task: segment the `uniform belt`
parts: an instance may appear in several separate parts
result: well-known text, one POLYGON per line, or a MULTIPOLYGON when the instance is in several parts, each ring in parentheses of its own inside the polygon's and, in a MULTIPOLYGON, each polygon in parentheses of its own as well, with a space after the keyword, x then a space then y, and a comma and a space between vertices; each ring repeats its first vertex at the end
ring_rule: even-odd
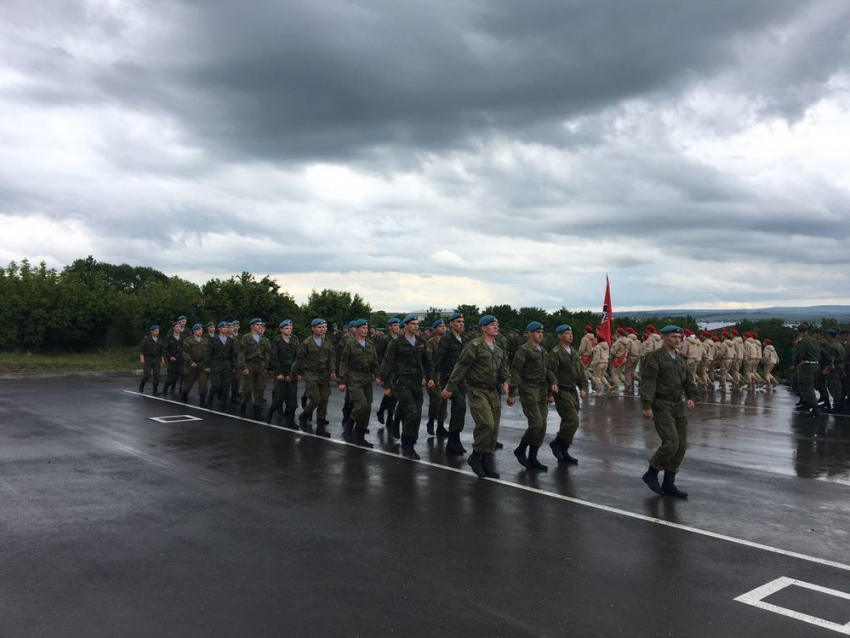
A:
POLYGON ((486 390, 495 390, 499 389, 499 384, 482 384, 478 383, 468 382, 469 387, 477 389, 486 390))
POLYGON ((560 385, 559 383, 559 390, 564 390, 570 392, 572 392, 576 390, 576 386, 574 385, 560 385))
POLYGON ((803 361, 800 363, 808 364, 812 364, 816 365, 819 364, 819 361, 803 361))

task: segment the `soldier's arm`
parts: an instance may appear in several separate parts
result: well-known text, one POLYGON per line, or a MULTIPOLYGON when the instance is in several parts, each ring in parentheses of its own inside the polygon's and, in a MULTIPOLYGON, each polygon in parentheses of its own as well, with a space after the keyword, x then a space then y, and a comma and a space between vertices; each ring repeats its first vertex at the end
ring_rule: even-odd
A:
POLYGON ((519 348, 514 355, 510 368, 509 377, 511 385, 509 393, 509 396, 514 397, 518 395, 518 389, 522 376, 522 372, 525 362, 527 351, 523 348, 519 348))
POLYGON ((303 366, 303 362, 306 355, 306 346, 304 343, 300 343, 297 348, 295 357, 288 376, 289 378, 296 379, 301 372, 303 366))
MULTIPOLYGON (((376 349, 372 345, 371 347, 372 348, 369 352, 370 360, 370 371, 373 376, 382 379, 381 374, 380 366, 378 361, 376 349)), ((368 348, 371 346, 366 346, 368 348)))
POLYGON ((508 366, 507 352, 504 350, 504 355, 501 360, 497 376, 498 383, 502 385, 506 383, 510 385, 515 382, 518 387, 520 379, 518 378, 512 381, 511 372, 508 366))
POLYGON ((644 370, 642 371, 640 388, 642 407, 645 411, 652 408, 652 403, 654 399, 656 391, 657 378, 659 370, 656 356, 648 356, 645 362, 644 370))
POLYGON ((469 370, 476 358, 476 353, 469 343, 462 351, 452 371, 446 387, 448 391, 454 393, 461 382, 465 380, 469 370))
POLYGON ((238 341, 236 345, 236 369, 245 369, 245 348, 247 343, 247 339, 243 338, 238 341))
POLYGON ((435 377, 439 374, 438 373, 442 366, 442 362, 446 351, 446 347, 450 338, 454 338, 455 337, 448 333, 438 341, 433 349, 432 366, 433 373, 435 377))
POLYGON ((689 367, 685 365, 686 369, 686 374, 684 388, 686 397, 689 401, 693 401, 695 402, 700 400, 700 394, 695 382, 693 375, 689 367))
POLYGON ((183 347, 182 356, 183 360, 189 363, 192 363, 192 359, 189 347, 189 339, 185 339, 183 343, 183 347))
POLYGON ((396 345, 399 341, 395 340, 387 346, 384 357, 381 373, 381 378, 383 379, 385 389, 392 389, 393 374, 395 366, 396 345))
POLYGON ((343 385, 348 385, 349 361, 351 349, 349 346, 351 342, 347 342, 343 345, 339 360, 338 384, 343 385))

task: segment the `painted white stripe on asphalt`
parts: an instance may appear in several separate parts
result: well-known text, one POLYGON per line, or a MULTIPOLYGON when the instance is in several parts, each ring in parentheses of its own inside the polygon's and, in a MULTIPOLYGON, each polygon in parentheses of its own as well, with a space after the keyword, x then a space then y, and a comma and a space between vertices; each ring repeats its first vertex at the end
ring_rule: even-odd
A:
POLYGON ((850 601, 850 594, 810 583, 786 577, 781 577, 733 599, 752 606, 837 632, 844 635, 850 635, 850 622, 844 625, 785 608, 774 604, 764 602, 764 599, 787 587, 792 585, 844 599, 850 601))
MULTIPOLYGON (((850 565, 797 552, 791 551, 690 526, 679 524, 613 507, 499 479, 479 479, 475 480, 483 480, 542 495, 606 512, 660 525, 784 556, 839 569, 850 572, 850 565)), ((460 469, 423 460, 409 459, 398 454, 377 448, 366 448, 338 439, 328 438, 259 421, 197 406, 186 405, 182 402, 144 394, 129 390, 122 390, 126 393, 150 399, 174 404, 184 408, 190 408, 282 431, 301 436, 307 436, 328 442, 382 455, 468 476, 476 476, 472 473, 460 469)))

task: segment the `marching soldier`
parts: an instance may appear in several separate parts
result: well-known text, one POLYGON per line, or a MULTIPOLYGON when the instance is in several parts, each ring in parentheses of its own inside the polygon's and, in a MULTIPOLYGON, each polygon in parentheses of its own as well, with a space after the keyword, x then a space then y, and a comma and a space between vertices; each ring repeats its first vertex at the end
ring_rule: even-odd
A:
POLYGON ((592 352, 593 348, 596 344, 596 339, 594 335, 594 330, 591 326, 587 325, 585 327, 585 333, 582 338, 578 349, 581 360, 586 369, 586 374, 588 382, 592 382, 592 369, 591 365, 592 359, 592 352))
POLYGON ((296 356, 298 348, 297 340, 292 336, 293 328, 293 323, 291 319, 285 319, 279 323, 279 334, 271 343, 270 365, 274 379, 274 385, 272 403, 266 416, 266 422, 270 423, 275 412, 281 413, 282 423, 285 427, 292 429, 298 429, 295 419, 298 397, 297 389, 298 383, 297 379, 290 381, 286 380, 296 356))
POLYGON ((344 439, 350 440, 353 426, 354 443, 369 448, 375 447, 365 438, 368 427, 373 397, 373 381, 381 387, 382 381, 379 375, 379 368, 376 347, 367 337, 369 326, 365 318, 350 322, 355 334, 350 339, 346 339, 340 357, 339 372, 339 390, 348 396, 352 406, 350 419, 347 423, 344 439))
POLYGON ((820 412, 815 394, 815 387, 816 377, 820 371, 821 347, 819 343, 808 334, 808 328, 804 325, 800 325, 797 329, 799 339, 794 350, 794 363, 796 371, 796 382, 802 405, 807 415, 814 417, 820 416, 820 412))
POLYGON ((592 350, 591 366, 593 373, 592 379, 594 389, 598 395, 602 395, 602 391, 603 385, 607 390, 609 395, 616 395, 617 391, 607 379, 607 370, 609 359, 609 348, 608 344, 602 337, 601 333, 597 333, 597 341, 592 350))
MULTIPOLYGON (((403 424, 401 435, 401 452, 404 457, 418 460, 420 457, 413 447, 417 441, 421 420, 423 399, 422 388, 427 379, 429 390, 434 384, 428 360, 425 351, 425 343, 418 337, 419 321, 415 314, 407 315, 401 325, 403 334, 389 345, 386 351, 381 374, 385 388, 385 396, 395 396, 398 402, 397 413, 403 424)), ((387 433, 398 439, 398 420, 393 428, 387 423, 387 433)))
MULTIPOLYGON (((241 394, 243 375, 241 370, 235 370, 231 380, 231 403, 241 402, 240 392, 241 394)), ((234 353, 238 353, 240 348, 240 344, 243 337, 240 333, 241 323, 237 320, 230 321, 230 337, 233 342, 234 353)))
POLYGON ((205 389, 207 376, 211 370, 209 342, 202 337, 203 331, 203 324, 195 323, 192 330, 193 335, 183 341, 183 347, 182 356, 184 367, 181 391, 181 399, 184 403, 188 401, 188 395, 196 380, 198 381, 198 390, 200 397, 199 406, 206 407, 205 389))
POLYGON ((474 339, 462 350, 442 395, 444 399, 450 399, 465 380, 468 386, 470 409, 475 425, 473 436, 473 451, 467 462, 478 477, 500 478, 494 467, 494 457, 501 414, 501 393, 508 393, 510 376, 507 365, 507 353, 495 342, 499 331, 498 320, 492 315, 485 315, 478 321, 483 335, 474 339))
POLYGON ((546 471, 548 467, 540 462, 537 457, 545 437, 548 413, 548 395, 557 389, 555 374, 550 369, 548 363, 549 354, 542 346, 544 332, 542 323, 533 320, 526 328, 528 339, 525 344, 518 349, 511 365, 511 386, 507 404, 513 407, 519 394, 523 412, 527 419, 528 425, 519 445, 513 452, 521 465, 526 468, 546 471))
MULTIPOLYGON (((456 312, 449 316, 450 331, 442 338, 435 349, 433 369, 441 389, 445 390, 454 367, 463 349, 470 339, 465 329, 465 319, 461 313, 456 312)), ((450 401, 451 406, 448 439, 445 450, 447 455, 458 456, 464 455, 467 451, 463 446, 460 439, 460 435, 464 428, 465 421, 467 388, 466 382, 461 382, 452 394, 450 401)), ((444 398, 443 403, 444 407, 450 402, 444 398)))
POLYGON ((720 369, 720 391, 726 392, 729 382, 728 377, 731 375, 733 387, 737 387, 740 380, 737 374, 735 363, 736 348, 729 332, 723 331, 721 335, 720 350, 721 354, 720 369))
POLYGON ((715 369, 714 364, 716 353, 716 349, 715 342, 711 339, 711 335, 707 331, 703 331, 700 335, 703 351, 703 357, 700 363, 702 367, 702 378, 707 389, 714 389, 715 369))
POLYGON ((827 390, 832 399, 831 405, 828 398, 825 409, 829 412, 834 413, 839 412, 839 407, 842 403, 841 381, 845 374, 844 361, 845 353, 843 345, 838 339, 838 330, 831 329, 826 331, 826 341, 823 346, 828 358, 828 363, 825 369, 827 390))
POLYGON ((210 391, 208 407, 213 408, 213 398, 218 398, 222 411, 226 407, 228 391, 231 385, 232 372, 235 366, 236 357, 233 340, 229 337, 230 325, 225 321, 220 321, 217 326, 219 335, 210 339, 211 359, 210 391))
POLYGON ((429 403, 426 431, 430 436, 435 434, 434 426, 436 420, 438 436, 445 436, 449 433, 445 428, 444 423, 447 413, 447 403, 442 398, 435 365, 435 354, 440 342, 446 335, 447 329, 444 319, 438 319, 432 324, 433 335, 426 343, 426 355, 429 359, 429 366, 434 376, 434 385, 428 387, 429 403))
POLYGON ((153 396, 160 396, 158 390, 161 366, 165 366, 163 340, 159 339, 160 328, 158 324, 152 324, 149 329, 149 335, 145 336, 140 345, 140 362, 143 367, 143 377, 139 387, 139 392, 143 394, 146 383, 153 374, 153 396))
MULTIPOLYGON (((377 418, 380 424, 385 424, 385 412, 386 414, 386 426, 388 430, 397 431, 396 424, 393 417, 397 399, 394 395, 388 395, 384 394, 377 412, 377 418)), ((376 345, 376 348, 380 363, 383 363, 386 351, 389 345, 399 338, 400 330, 400 320, 394 317, 389 319, 388 324, 389 333, 376 345)), ((389 381, 385 376, 384 379, 385 382, 389 381)))
POLYGON ((610 347, 610 355, 611 379, 614 386, 619 392, 619 384, 622 383, 625 391, 627 387, 625 375, 626 366, 629 349, 628 339, 624 328, 618 327, 616 331, 617 335, 616 339, 610 347))
POLYGON ((163 395, 168 395, 170 389, 171 396, 176 396, 176 388, 182 377, 181 371, 183 366, 182 352, 183 342, 180 335, 180 326, 179 322, 175 322, 172 328, 171 335, 165 338, 163 346, 163 354, 166 362, 167 372, 166 383, 163 390, 163 395))
POLYGON ((687 498, 687 494, 676 487, 675 480, 687 448, 688 423, 685 409, 692 410, 699 396, 692 374, 685 360, 678 352, 683 330, 676 326, 668 325, 661 330, 663 347, 647 355, 641 386, 642 417, 654 421, 656 430, 661 440, 661 445, 650 460, 649 468, 642 478, 652 491, 660 495, 665 494, 680 498, 687 498), (658 474, 664 469, 663 483, 659 485, 658 474), (687 403, 681 403, 683 394, 687 403))
POLYGON ((764 342, 764 347, 761 361, 763 366, 764 375, 764 379, 768 386, 772 386, 779 385, 777 381, 772 375, 772 371, 779 362, 780 360, 775 348, 772 343, 771 339, 765 337, 764 342))
POLYGON ((626 361, 625 380, 626 385, 624 392, 629 395, 634 395, 635 379, 639 380, 637 369, 640 358, 641 348, 641 344, 636 333, 632 330, 628 335, 628 344, 629 348, 626 361))
POLYGON ((842 381, 842 407, 846 408, 850 407, 850 374, 847 373, 850 372, 850 330, 842 329, 839 334, 845 352, 844 361, 845 375, 842 381))
POLYGON ((564 324, 557 327, 555 331, 559 343, 550 351, 548 363, 550 372, 554 375, 556 387, 552 387, 555 405, 560 418, 560 428, 556 437, 550 443, 551 450, 559 463, 564 462, 576 465, 579 461, 569 454, 569 448, 573 443, 574 436, 579 426, 579 395, 585 398, 587 381, 584 371, 584 367, 576 350, 572 348, 573 333, 569 325, 564 324))
POLYGON ((308 399, 299 418, 299 424, 302 431, 310 433, 310 427, 307 422, 315 410, 317 415, 316 426, 316 434, 326 437, 331 437, 326 427, 329 423, 326 418, 330 391, 329 383, 338 381, 335 372, 336 366, 332 340, 326 338, 327 324, 323 318, 314 318, 311 323, 312 335, 308 337, 300 344, 294 361, 286 380, 290 381, 297 380, 301 374, 305 381, 305 389, 308 399))
POLYGON ((248 400, 251 400, 253 405, 253 420, 262 420, 262 406, 267 374, 270 362, 271 344, 264 336, 264 325, 261 319, 253 318, 250 322, 251 332, 241 337, 237 350, 237 370, 241 371, 243 383, 243 390, 240 405, 240 416, 246 417, 248 400))

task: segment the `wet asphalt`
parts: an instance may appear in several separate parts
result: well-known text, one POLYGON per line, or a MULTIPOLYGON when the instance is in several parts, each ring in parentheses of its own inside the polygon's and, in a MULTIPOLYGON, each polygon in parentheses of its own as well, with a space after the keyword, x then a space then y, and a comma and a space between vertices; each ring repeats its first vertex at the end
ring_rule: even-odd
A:
MULTIPOLYGON (((373 417, 369 438, 383 454, 340 443, 340 393, 334 393, 330 413, 334 442, 198 408, 196 395, 188 406, 133 394, 137 381, 126 379, 2 380, 0 406, 0 636, 618 636, 831 636, 838 631, 733 600, 782 576, 850 594, 850 417, 830 416, 812 420, 793 413, 795 398, 782 388, 753 395, 709 393, 691 416, 690 448, 677 483, 692 495, 687 502, 653 495, 639 479, 658 441, 651 423, 641 421, 635 397, 590 398, 581 409, 582 427, 571 450, 580 465, 559 467, 546 446, 540 453, 548 473, 527 473, 510 454, 525 429, 520 406, 504 409, 498 465, 502 481, 477 480, 463 460, 445 458, 442 439, 426 437, 424 422, 417 448, 426 464, 401 459, 373 417), (162 424, 150 418, 189 415, 201 420, 162 424)), ((850 600, 791 586, 765 600, 840 626, 850 621, 850 600)), ((550 413, 547 441, 557 430, 557 414, 550 413)))

